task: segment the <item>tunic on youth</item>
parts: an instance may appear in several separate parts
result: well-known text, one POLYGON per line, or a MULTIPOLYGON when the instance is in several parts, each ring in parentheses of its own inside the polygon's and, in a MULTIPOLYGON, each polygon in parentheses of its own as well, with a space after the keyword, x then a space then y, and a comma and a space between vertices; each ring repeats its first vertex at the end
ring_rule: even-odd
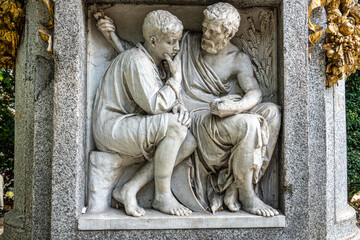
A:
POLYGON ((137 158, 143 156, 149 160, 154 156, 155 148, 166 135, 168 122, 168 113, 175 104, 179 89, 173 88, 163 83, 161 76, 166 77, 164 70, 160 72, 153 60, 141 44, 137 44, 137 46, 120 54, 115 58, 106 71, 98 87, 94 103, 93 112, 93 133, 95 142, 98 149, 102 151, 118 153, 137 158))

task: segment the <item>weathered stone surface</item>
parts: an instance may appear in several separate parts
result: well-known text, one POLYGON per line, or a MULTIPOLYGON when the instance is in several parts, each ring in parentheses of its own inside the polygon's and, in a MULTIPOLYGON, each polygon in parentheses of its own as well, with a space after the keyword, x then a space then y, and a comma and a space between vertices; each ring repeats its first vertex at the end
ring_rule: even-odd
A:
MULTIPOLYGON (((309 171, 310 185, 309 191, 310 207, 315 211, 310 211, 309 216, 315 224, 310 226, 310 238, 317 238, 315 237, 325 238, 327 230, 326 225, 333 220, 326 218, 331 215, 329 210, 330 210, 333 204, 327 204, 327 198, 326 194, 328 185, 324 186, 324 182, 330 182, 327 178, 331 176, 333 172, 329 170, 329 165, 324 164, 326 157, 326 146, 332 142, 332 140, 326 137, 327 127, 330 131, 333 127, 333 123, 327 125, 328 121, 326 121, 325 100, 326 89, 325 82, 321 80, 325 78, 325 73, 323 70, 325 67, 325 55, 321 48, 315 48, 312 52, 312 56, 309 62, 308 70, 309 86, 309 119, 312 119, 309 122, 309 155, 310 173, 309 171)), ((317 19, 317 23, 318 23, 324 26, 326 22, 326 13, 321 9, 317 9, 313 14, 313 18, 317 19)))
POLYGON ((54 88, 53 143, 52 163, 51 230, 51 239, 75 239, 77 234, 76 230, 76 220, 81 211, 85 201, 85 130, 85 124, 86 114, 85 110, 86 96, 86 39, 85 6, 83 1, 76 1, 69 0, 65 1, 56 1, 55 6, 55 20, 54 53, 55 57, 54 88))
POLYGON ((51 182, 52 144, 52 129, 53 89, 53 73, 54 64, 52 59, 46 59, 42 57, 38 57, 37 62, 37 74, 36 79, 41 82, 37 87, 35 83, 35 94, 34 135, 34 162, 34 168, 33 179, 34 194, 33 217, 32 222, 33 230, 32 237, 39 239, 48 239, 50 236, 50 230, 46 227, 50 221, 51 217, 51 197, 51 185, 48 183, 51 182))
POLYGON ((0 239, 50 239, 50 230, 48 226, 50 219, 50 214, 51 178, 51 153, 52 131, 52 103, 53 61, 50 55, 44 51, 46 45, 40 38, 38 32, 39 24, 48 21, 47 8, 40 2, 32 2, 26 1, 26 18, 25 27, 22 36, 21 44, 18 51, 15 76, 16 74, 16 120, 15 137, 16 141, 15 152, 15 190, 16 200, 14 206, 14 210, 6 214, 5 221, 5 230, 0 239))

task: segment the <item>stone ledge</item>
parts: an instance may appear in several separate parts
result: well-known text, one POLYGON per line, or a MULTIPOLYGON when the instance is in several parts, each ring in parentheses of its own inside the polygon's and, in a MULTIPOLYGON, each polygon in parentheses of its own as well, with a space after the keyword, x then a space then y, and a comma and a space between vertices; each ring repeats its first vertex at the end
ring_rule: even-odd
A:
POLYGON ((270 218, 253 215, 242 211, 238 213, 233 213, 226 211, 221 212, 214 215, 210 214, 194 213, 189 216, 171 216, 149 209, 146 210, 146 216, 139 218, 132 217, 125 215, 124 210, 114 209, 109 209, 102 213, 88 213, 82 214, 78 220, 78 230, 124 230, 147 229, 219 229, 223 228, 227 229, 232 228, 284 228, 286 225, 285 216, 281 214, 278 216, 270 218))

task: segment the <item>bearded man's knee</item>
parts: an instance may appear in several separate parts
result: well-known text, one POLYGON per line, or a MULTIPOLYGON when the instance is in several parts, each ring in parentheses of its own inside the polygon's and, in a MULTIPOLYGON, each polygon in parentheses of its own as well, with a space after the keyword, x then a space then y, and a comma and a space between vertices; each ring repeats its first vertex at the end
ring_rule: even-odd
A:
POLYGON ((248 129, 252 131, 254 131, 260 128, 260 124, 259 117, 255 115, 249 115, 251 114, 247 115, 246 115, 244 120, 247 128, 248 129))
POLYGON ((275 121, 280 122, 281 118, 281 113, 279 108, 280 107, 273 103, 266 103, 265 108, 265 110, 260 114, 268 121, 275 121))

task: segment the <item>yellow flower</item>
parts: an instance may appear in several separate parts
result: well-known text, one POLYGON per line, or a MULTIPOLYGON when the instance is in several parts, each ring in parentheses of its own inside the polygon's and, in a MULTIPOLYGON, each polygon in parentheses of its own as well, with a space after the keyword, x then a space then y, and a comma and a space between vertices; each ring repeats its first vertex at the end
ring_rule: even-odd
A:
POLYGON ((14 198, 14 193, 15 192, 9 191, 5 193, 5 197, 10 198, 10 199, 14 198))

